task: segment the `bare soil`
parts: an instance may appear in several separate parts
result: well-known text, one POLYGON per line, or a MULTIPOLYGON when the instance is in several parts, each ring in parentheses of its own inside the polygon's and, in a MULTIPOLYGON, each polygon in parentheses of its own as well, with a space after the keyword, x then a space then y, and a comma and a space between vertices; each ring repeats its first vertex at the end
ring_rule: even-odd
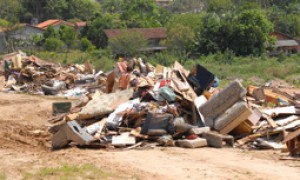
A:
POLYGON ((43 167, 55 167, 65 164, 77 165, 88 164, 92 164, 107 171, 121 175, 122 179, 220 179, 299 179, 300 175, 300 161, 284 160, 279 160, 283 153, 271 150, 267 151, 252 151, 235 148, 225 148, 221 149, 211 148, 190 149, 157 147, 152 149, 135 150, 105 149, 81 149, 74 147, 56 151, 52 151, 49 145, 49 141, 51 137, 47 132, 46 120, 52 116, 51 111, 52 103, 58 101, 66 101, 61 99, 27 95, 0 93, 0 166, 0 173, 5 173, 8 179, 22 179, 25 172, 34 172, 43 167))

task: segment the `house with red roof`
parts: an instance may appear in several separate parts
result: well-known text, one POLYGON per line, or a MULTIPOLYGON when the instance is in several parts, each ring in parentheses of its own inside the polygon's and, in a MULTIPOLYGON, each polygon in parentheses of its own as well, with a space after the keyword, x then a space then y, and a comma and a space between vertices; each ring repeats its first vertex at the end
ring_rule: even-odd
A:
POLYGON ((127 32, 136 32, 142 34, 148 41, 148 47, 141 49, 143 51, 161 51, 166 49, 166 47, 161 45, 160 42, 168 37, 167 36, 166 28, 160 27, 158 28, 140 28, 122 29, 108 29, 104 30, 104 32, 108 39, 114 38, 120 35, 126 31, 127 32))
POLYGON ((273 32, 270 35, 276 39, 274 46, 273 44, 273 49, 270 53, 271 56, 274 56, 278 55, 283 52, 283 53, 287 54, 292 53, 296 53, 300 51, 300 46, 298 40, 286 34, 279 32, 275 32, 277 31, 273 32))
POLYGON ((31 25, 30 24, 20 23, 22 24, 17 24, 13 26, 8 28, 4 28, 0 29, 0 52, 4 52, 5 51, 7 46, 8 46, 8 40, 13 41, 15 50, 24 48, 25 47, 31 46, 31 44, 30 43, 33 36, 36 35, 42 36, 44 29, 39 28, 31 25))
POLYGON ((35 27, 42 29, 44 29, 44 30, 48 28, 50 26, 54 27, 55 29, 59 29, 60 27, 60 26, 64 25, 74 27, 74 24, 69 22, 58 19, 50 19, 48 20, 47 20, 36 25, 35 27))
POLYGON ((82 29, 86 26, 87 26, 87 23, 85 22, 75 22, 74 25, 75 29, 77 33, 80 33, 82 29))

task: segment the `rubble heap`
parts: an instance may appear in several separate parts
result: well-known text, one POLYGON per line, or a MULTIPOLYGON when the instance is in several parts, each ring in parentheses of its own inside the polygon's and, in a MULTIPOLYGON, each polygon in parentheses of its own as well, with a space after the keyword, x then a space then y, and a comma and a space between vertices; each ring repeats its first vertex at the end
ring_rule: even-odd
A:
POLYGON ((93 66, 87 62, 81 65, 75 64, 76 65, 62 67, 62 66, 56 63, 45 61, 35 56, 27 56, 22 52, 18 52, 5 55, 4 56, 2 61, 0 61, 0 71, 2 71, 5 77, 5 82, 2 90, 6 92, 17 92, 33 94, 48 95, 55 95, 69 97, 79 97, 90 92, 92 92, 91 89, 96 88, 99 83, 97 81, 103 72, 101 71, 95 74, 93 66))
POLYGON ((269 83, 261 87, 249 86, 246 90, 239 81, 235 80, 226 87, 220 90, 218 77, 199 64, 194 67, 191 72, 185 69, 178 61, 172 67, 165 67, 161 65, 154 66, 139 59, 134 59, 116 63, 112 71, 104 73, 100 70, 97 74, 89 63, 78 65, 63 67, 43 61, 33 56, 22 56, 21 61, 13 59, 13 67, 20 70, 12 72, 10 76, 14 75, 15 82, 11 84, 12 78, 8 77, 5 85, 16 91, 35 92, 43 92, 43 94, 63 94, 68 96, 78 88, 85 91, 78 91, 81 96, 79 101, 75 103, 57 103, 53 104, 54 117, 48 120, 51 125, 48 131, 53 134, 52 147, 56 149, 68 146, 77 146, 111 148, 119 147, 128 148, 137 148, 153 146, 177 146, 187 148, 195 148, 208 146, 220 148, 224 146, 247 148, 267 148, 288 150, 291 155, 300 155, 300 89, 275 86, 269 83))

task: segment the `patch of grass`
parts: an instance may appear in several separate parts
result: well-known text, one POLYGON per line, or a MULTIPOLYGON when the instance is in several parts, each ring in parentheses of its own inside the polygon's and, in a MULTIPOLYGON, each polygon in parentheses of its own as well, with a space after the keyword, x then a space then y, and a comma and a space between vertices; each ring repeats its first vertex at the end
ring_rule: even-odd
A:
POLYGON ((39 169, 37 172, 33 173, 25 172, 23 178, 24 180, 41 179, 59 179, 63 180, 68 179, 103 179, 114 178, 118 178, 118 175, 116 175, 98 168, 90 164, 85 164, 83 165, 78 166, 70 165, 63 165, 59 167, 48 167, 39 169))
POLYGON ((238 78, 244 80, 243 83, 246 86, 252 84, 258 85, 258 82, 253 82, 252 77, 256 77, 262 81, 260 82, 265 82, 272 79, 279 79, 284 80, 290 83, 295 86, 300 87, 300 63, 299 65, 300 59, 300 55, 295 55, 287 57, 283 62, 278 62, 276 58, 272 58, 262 59, 259 57, 235 57, 234 61, 230 64, 221 63, 217 62, 210 56, 215 56, 213 55, 208 56, 206 60, 203 60, 203 56, 194 62, 201 64, 213 73, 221 80, 220 83, 222 83, 222 81, 229 82, 234 79, 238 78))
POLYGON ((0 172, 0 180, 6 180, 7 178, 6 174, 4 172, 0 172))

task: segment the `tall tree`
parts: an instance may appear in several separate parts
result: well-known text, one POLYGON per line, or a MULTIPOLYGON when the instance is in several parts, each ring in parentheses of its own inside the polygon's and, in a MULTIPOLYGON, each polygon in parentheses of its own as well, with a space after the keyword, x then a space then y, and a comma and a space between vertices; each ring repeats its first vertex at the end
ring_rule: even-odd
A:
POLYGON ((101 8, 99 3, 94 1, 88 0, 68 0, 68 6, 67 11, 68 13, 63 17, 66 19, 70 19, 77 18, 85 21, 90 19, 95 13, 100 12, 101 8))
POLYGON ((139 28, 152 27, 158 27, 163 25, 166 21, 168 17, 168 15, 165 10, 156 5, 156 3, 152 0, 127 0, 126 2, 122 3, 122 5, 121 20, 125 21, 127 25, 128 28, 139 27, 139 28))
POLYGON ((232 37, 232 45, 231 49, 235 51, 237 55, 245 55, 254 54, 259 55, 263 53, 265 49, 265 45, 270 39, 269 33, 273 31, 273 27, 272 23, 268 20, 264 14, 259 11, 253 10, 249 10, 243 12, 239 15, 235 21, 233 28, 234 28, 233 33, 234 33, 232 37))
POLYGON ((15 23, 19 21, 19 14, 22 8, 22 6, 19 0, 8 0, 10 1, 4 0, 0 0, 0 18, 15 23))
POLYGON ((135 32, 131 32, 127 30, 123 30, 123 32, 119 35, 116 37, 109 40, 109 46, 115 54, 121 54, 127 56, 133 56, 143 48, 145 48, 147 44, 147 40, 145 38, 141 33, 135 32))
POLYGON ((76 42, 77 36, 76 32, 73 27, 63 25, 63 26, 60 27, 59 32, 60 36, 60 40, 61 40, 67 45, 68 49, 68 50, 76 45, 76 42))
POLYGON ((121 7, 123 2, 122 0, 103 0, 105 1, 101 2, 101 7, 103 12, 108 13, 121 13, 121 9, 122 11, 121 7))
POLYGON ((187 55, 188 52, 192 50, 192 48, 194 45, 195 36, 194 32, 191 28, 178 24, 171 28, 168 33, 167 44, 168 48, 175 51, 180 53, 180 55, 187 55))
POLYGON ((107 44, 107 38, 104 32, 104 29, 119 28, 121 27, 121 23, 113 16, 109 14, 97 14, 89 23, 88 21, 88 25, 82 32, 82 37, 87 37, 97 48, 101 47, 105 47, 107 44))

